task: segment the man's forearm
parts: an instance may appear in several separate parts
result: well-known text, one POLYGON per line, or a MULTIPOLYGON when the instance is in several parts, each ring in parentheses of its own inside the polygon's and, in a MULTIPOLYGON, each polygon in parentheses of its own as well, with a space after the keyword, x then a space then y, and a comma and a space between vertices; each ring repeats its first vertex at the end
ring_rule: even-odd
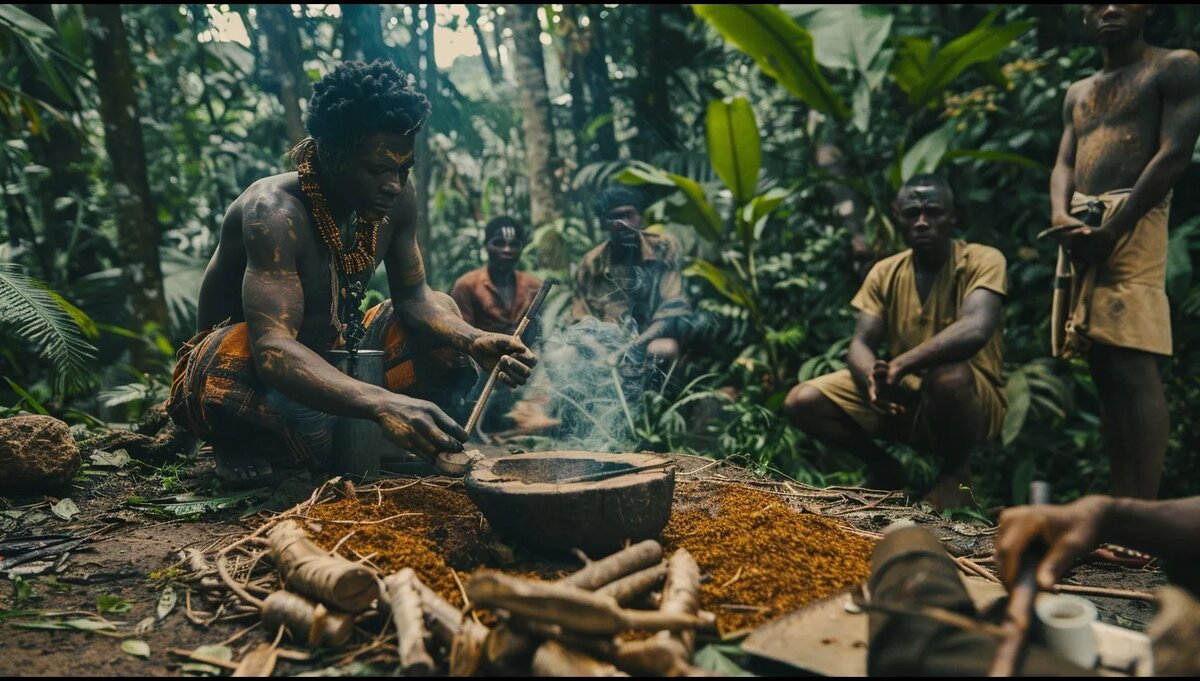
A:
POLYGON ((295 339, 278 337, 259 339, 255 354, 257 370, 264 382, 284 395, 310 408, 332 415, 368 419, 376 419, 375 406, 388 394, 384 388, 359 381, 344 374, 318 354, 295 339))
POLYGON ((1186 498, 1161 501, 1152 501, 1128 498, 1114 498, 1109 500, 1101 525, 1100 539, 1155 554, 1180 555, 1200 555, 1200 496, 1186 498))
POLYGON ((847 353, 847 366, 860 391, 866 394, 867 380, 877 359, 875 351, 857 337, 852 340, 847 353))
POLYGON ((1050 187, 1051 217, 1054 221, 1070 217, 1070 206, 1071 198, 1074 192, 1073 173, 1073 168, 1062 163, 1057 163, 1052 173, 1050 187))
POLYGON ((1119 235, 1131 231, 1148 211, 1162 201, 1186 169, 1190 161, 1190 154, 1183 154, 1176 151, 1160 151, 1149 162, 1139 177, 1126 201, 1102 227, 1113 230, 1119 235))
POLYGON ((467 353, 473 342, 484 333, 467 323, 458 315, 437 304, 430 295, 416 295, 399 301, 395 307, 403 322, 411 328, 428 334, 435 338, 442 339, 458 351, 467 353))
POLYGON ((978 322, 966 319, 960 319, 944 329, 931 339, 893 359, 891 363, 900 365, 902 375, 913 374, 935 366, 965 361, 977 354, 986 344, 990 335, 978 322))

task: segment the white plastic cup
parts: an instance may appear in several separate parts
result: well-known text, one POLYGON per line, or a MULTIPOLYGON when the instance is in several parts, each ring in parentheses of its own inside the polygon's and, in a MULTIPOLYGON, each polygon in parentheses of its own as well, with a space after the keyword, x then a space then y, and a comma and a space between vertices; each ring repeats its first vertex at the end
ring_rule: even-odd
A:
POLYGON ((1092 624, 1098 617, 1094 603, 1082 597, 1065 594, 1041 594, 1034 605, 1043 642, 1052 650, 1077 665, 1086 669, 1094 668, 1098 655, 1092 624))

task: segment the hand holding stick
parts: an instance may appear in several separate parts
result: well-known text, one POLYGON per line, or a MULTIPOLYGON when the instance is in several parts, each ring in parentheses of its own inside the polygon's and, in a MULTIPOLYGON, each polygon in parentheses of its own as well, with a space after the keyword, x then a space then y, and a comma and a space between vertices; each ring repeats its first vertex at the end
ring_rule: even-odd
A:
MULTIPOLYGON (((496 363, 465 427, 466 434, 469 438, 480 417, 494 387, 500 371, 500 362, 496 363)), ((518 341, 530 323, 531 319, 536 316, 548 293, 553 284, 553 280, 547 280, 542 284, 513 335, 518 341)))
MULTIPOLYGON (((1016 585, 1010 590, 1008 607, 1002 627, 1003 636, 988 674, 992 677, 1013 677, 1022 653, 1032 619, 1035 598, 1038 592, 1036 572, 1044 551, 1030 545, 1021 557, 1021 563, 1016 585)), ((1050 485, 1045 482, 1036 481, 1031 484, 1030 504, 1050 504, 1050 485)))

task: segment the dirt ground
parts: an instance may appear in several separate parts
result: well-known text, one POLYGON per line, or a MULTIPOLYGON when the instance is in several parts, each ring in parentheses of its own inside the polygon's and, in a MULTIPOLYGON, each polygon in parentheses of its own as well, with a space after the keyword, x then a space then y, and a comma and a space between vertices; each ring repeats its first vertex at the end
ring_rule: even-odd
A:
MULTIPOLYGON (((237 660, 254 645, 271 642, 271 636, 254 625, 256 617, 228 613, 209 625, 196 623, 207 618, 189 609, 187 587, 175 582, 176 604, 159 620, 161 594, 179 574, 180 551, 187 548, 201 548, 248 533, 254 512, 283 510, 308 497, 316 485, 310 480, 291 479, 278 487, 247 496, 231 508, 175 517, 173 510, 191 510, 159 499, 190 493, 201 499, 211 498, 212 460, 203 458, 173 467, 149 467, 135 461, 113 466, 91 465, 68 492, 78 512, 61 503, 62 497, 0 498, 0 548, 20 538, 67 534, 84 540, 70 551, 15 566, 0 585, 0 675, 176 675, 199 672, 171 650, 193 650, 199 646, 227 643, 237 660), (104 608, 103 618, 117 625, 112 631, 38 628, 74 619, 98 621, 104 608), (123 641, 142 640, 150 649, 144 658, 122 650, 123 641)), ((956 555, 983 556, 990 552, 993 531, 985 525, 946 521, 930 512, 907 505, 905 499, 851 488, 816 490, 793 483, 765 479, 732 464, 679 455, 677 481, 703 480, 714 489, 736 484, 767 491, 798 509, 836 518, 863 532, 876 532, 897 519, 909 517, 936 533, 956 555)), ((1164 582, 1159 571, 1085 566, 1071 574, 1072 583, 1148 591, 1164 582)), ((1153 607, 1139 601, 1096 598, 1103 620, 1136 629, 1142 629, 1153 615, 1153 607)), ((335 653, 329 653, 304 662, 281 660, 275 674, 293 675, 338 667, 343 673, 356 671, 335 653)), ((0 560, 13 559, 26 549, 0 549, 0 560)))

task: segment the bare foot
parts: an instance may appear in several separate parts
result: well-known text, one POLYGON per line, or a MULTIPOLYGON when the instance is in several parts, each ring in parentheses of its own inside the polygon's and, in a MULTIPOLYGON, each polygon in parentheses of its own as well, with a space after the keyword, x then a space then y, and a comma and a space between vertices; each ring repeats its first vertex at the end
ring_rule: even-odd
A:
POLYGON ((1089 555, 1084 557, 1081 562, 1108 562, 1136 569, 1144 568, 1153 560, 1152 556, 1138 551, 1111 544, 1104 544, 1089 555))
POLYGON ((974 507, 976 505, 970 489, 970 478, 956 475, 939 477, 932 488, 926 495, 923 500, 931 505, 935 511, 939 513, 948 508, 974 507))
POLYGON ((284 473, 275 471, 270 463, 264 459, 240 453, 220 450, 214 448, 213 454, 216 462, 216 476, 229 488, 248 488, 267 485, 278 481, 284 473))

